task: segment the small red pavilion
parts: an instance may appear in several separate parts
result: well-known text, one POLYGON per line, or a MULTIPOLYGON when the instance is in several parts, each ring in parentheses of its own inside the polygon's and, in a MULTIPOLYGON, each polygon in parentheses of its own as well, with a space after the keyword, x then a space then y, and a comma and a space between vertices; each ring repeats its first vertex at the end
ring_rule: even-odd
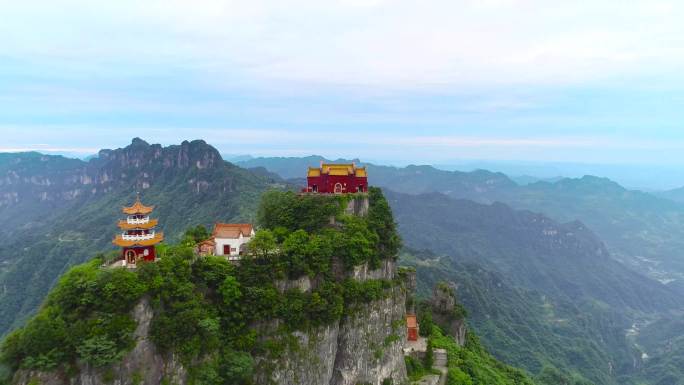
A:
POLYGON ((411 314, 407 314, 406 316, 407 332, 407 340, 410 341, 416 341, 418 340, 419 332, 419 328, 416 315, 411 314))
POLYGON ((324 164, 323 162, 319 168, 309 167, 307 175, 307 187, 303 192, 318 193, 337 193, 335 194, 348 193, 367 192, 368 188, 366 167, 357 167, 354 163, 348 164, 324 164))
POLYGON ((122 248, 122 254, 123 266, 135 267, 138 261, 154 261, 156 257, 155 245, 162 241, 164 237, 163 233, 154 230, 158 223, 158 219, 150 219, 149 215, 154 210, 154 206, 144 206, 138 198, 132 206, 122 208, 122 212, 127 215, 126 219, 118 221, 118 226, 123 232, 115 236, 113 243, 122 248))

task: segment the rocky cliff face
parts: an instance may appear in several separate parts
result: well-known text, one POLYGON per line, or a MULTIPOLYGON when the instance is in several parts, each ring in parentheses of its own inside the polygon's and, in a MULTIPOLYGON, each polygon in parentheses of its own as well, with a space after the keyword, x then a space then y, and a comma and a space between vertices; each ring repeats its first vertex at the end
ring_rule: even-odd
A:
POLYGON ((75 376, 70 376, 66 373, 43 372, 33 371, 17 371, 13 383, 19 385, 29 385, 33 384, 50 385, 123 385, 146 384, 159 384, 163 381, 167 381, 172 384, 186 384, 187 371, 176 357, 172 356, 165 357, 161 355, 149 340, 148 335, 153 315, 152 309, 147 299, 143 299, 134 309, 133 316, 138 325, 135 332, 136 345, 132 351, 125 355, 117 365, 103 369, 94 368, 89 366, 82 366, 78 368, 79 374, 75 376))
POLYGON ((458 307, 456 299, 456 294, 457 286, 452 282, 449 283, 443 282, 434 287, 433 294, 429 301, 435 323, 441 327, 446 332, 453 337, 461 347, 465 344, 467 330, 464 318, 458 312, 458 307))
MULTIPOLYGON (((363 384, 382 385, 383 380, 391 378, 394 384, 402 384, 407 378, 402 348, 406 335, 404 318, 405 314, 406 286, 397 284, 389 290, 385 298, 363 305, 353 313, 330 325, 306 332, 294 332, 287 344, 287 348, 276 358, 258 357, 254 381, 260 385, 352 385, 363 384)), ((31 385, 37 383, 47 385, 126 385, 167 383, 181 385, 187 384, 187 370, 176 357, 163 355, 159 353, 148 337, 153 311, 148 301, 144 298, 134 309, 133 316, 138 325, 135 332, 136 344, 133 350, 124 356, 118 364, 108 368, 78 367, 79 374, 71 377, 66 373, 27 371, 18 371, 13 381, 14 385, 31 385)), ((361 281, 372 279, 394 278, 396 274, 396 262, 386 260, 379 269, 372 270, 362 265, 349 274, 351 278, 361 281)), ((280 282, 276 285, 282 290, 297 288, 309 292, 314 285, 307 279, 280 282)), ((265 334, 277 330, 278 322, 263 326, 261 332, 265 334)))
POLYGON ((394 384, 398 384, 406 379, 406 371, 402 349, 403 343, 406 339, 405 317, 405 294, 402 288, 394 287, 388 298, 368 304, 358 313, 344 319, 340 322, 335 359, 332 378, 326 383, 333 385, 353 385, 361 383, 366 384, 381 385, 385 379, 392 379, 394 384))
MULTIPOLYGON (((406 370, 403 356, 402 345, 406 338, 405 319, 406 286, 400 285, 392 288, 386 298, 363 305, 351 315, 346 316, 335 324, 306 333, 295 333, 296 342, 277 358, 262 358, 259 362, 260 369, 255 380, 256 384, 301 385, 347 385, 366 384, 381 385, 384 379, 392 379, 394 384, 402 384, 406 379, 406 370)), ((357 267, 349 273, 351 278, 360 281, 371 279, 393 279, 396 275, 396 262, 384 261, 380 269, 370 270, 366 264, 357 267)), ((283 289, 297 287, 303 290, 310 290, 311 284, 300 280, 288 285, 280 284, 283 289)))

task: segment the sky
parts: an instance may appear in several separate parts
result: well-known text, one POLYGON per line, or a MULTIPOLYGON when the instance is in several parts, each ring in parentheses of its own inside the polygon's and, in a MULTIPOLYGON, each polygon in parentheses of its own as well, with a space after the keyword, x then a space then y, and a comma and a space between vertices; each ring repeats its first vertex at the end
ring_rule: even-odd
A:
POLYGON ((202 138, 226 154, 295 156, 312 154, 399 163, 452 163, 466 160, 680 166, 684 159, 684 1, 421 0, 190 1, 0 0, 0 152, 29 150, 88 155, 102 148, 123 147, 137 136, 154 143, 173 144, 186 139, 202 138))

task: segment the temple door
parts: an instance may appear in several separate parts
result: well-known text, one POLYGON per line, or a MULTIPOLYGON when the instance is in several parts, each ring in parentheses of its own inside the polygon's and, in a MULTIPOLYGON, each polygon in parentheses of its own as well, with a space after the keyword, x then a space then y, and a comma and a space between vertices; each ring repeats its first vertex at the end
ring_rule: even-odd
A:
POLYGON ((334 187, 334 193, 338 193, 336 194, 342 193, 342 184, 340 183, 336 183, 334 187))
POLYGON ((131 250, 128 250, 126 253, 126 258, 127 264, 135 264, 136 262, 136 256, 135 251, 131 250))

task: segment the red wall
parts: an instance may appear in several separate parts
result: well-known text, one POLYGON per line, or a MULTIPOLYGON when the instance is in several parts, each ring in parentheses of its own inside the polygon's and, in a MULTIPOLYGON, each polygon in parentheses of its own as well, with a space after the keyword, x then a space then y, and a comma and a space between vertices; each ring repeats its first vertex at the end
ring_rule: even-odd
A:
POLYGON ((357 192, 358 185, 362 187, 362 192, 367 192, 368 187, 367 178, 365 177, 347 176, 325 175, 326 174, 316 177, 307 177, 307 183, 308 187, 306 191, 313 192, 313 186, 317 185, 317 192, 322 193, 335 193, 335 184, 340 183, 342 186, 342 193, 352 193, 357 192))
POLYGON ((128 250, 133 250, 137 256, 145 261, 155 261, 156 257, 156 251, 154 246, 146 246, 144 247, 127 247, 123 248, 122 253, 122 259, 126 259, 126 257, 128 250), (144 256, 144 250, 149 250, 148 256, 144 256))
POLYGON ((417 328, 408 328, 408 340, 411 341, 417 341, 418 339, 418 332, 417 328))

